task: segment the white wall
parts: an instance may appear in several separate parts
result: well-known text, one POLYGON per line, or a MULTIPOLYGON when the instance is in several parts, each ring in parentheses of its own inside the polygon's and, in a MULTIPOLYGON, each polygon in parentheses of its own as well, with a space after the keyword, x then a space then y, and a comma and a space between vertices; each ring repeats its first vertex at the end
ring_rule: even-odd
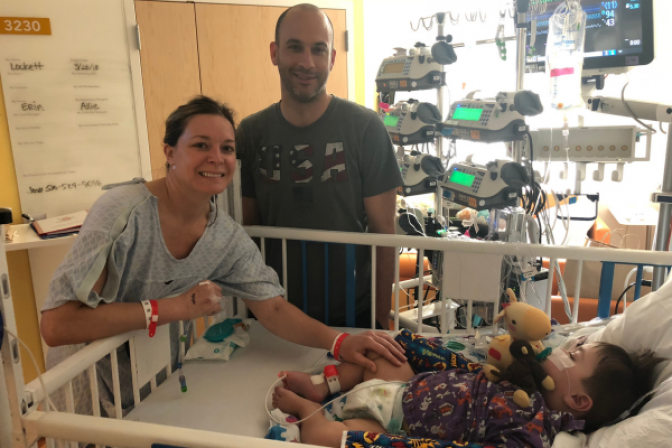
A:
MULTIPOLYGON (((415 26, 420 17, 429 16, 439 11, 461 12, 459 24, 453 27, 448 20, 446 28, 456 43, 473 43, 469 47, 456 49, 458 61, 447 68, 446 113, 451 100, 459 99, 472 90, 481 90, 484 94, 493 95, 499 91, 511 91, 515 89, 515 42, 507 42, 508 59, 505 63, 499 59, 495 45, 472 46, 474 41, 494 38, 499 18, 498 8, 506 6, 505 0, 472 0, 468 2, 425 0, 365 0, 364 5, 364 23, 365 75, 367 107, 374 107, 375 78, 381 59, 393 55, 393 48, 399 46, 409 48, 418 40, 430 46, 435 40, 437 28, 428 31, 421 27, 416 33, 412 31, 409 21, 415 26), (485 21, 467 22, 463 13, 480 9, 486 14, 485 21)), ((672 89, 669 84, 672 66, 672 52, 666 50, 668 42, 672 42, 672 29, 665 19, 672 16, 672 3, 668 0, 654 0, 656 22, 655 27, 657 50, 656 58, 652 64, 632 70, 628 75, 631 82, 626 92, 627 99, 672 103, 672 89)), ((666 136, 659 132, 654 138, 651 161, 625 165, 625 182, 615 183, 610 180, 612 166, 607 166, 606 180, 600 183, 587 180, 583 185, 583 193, 599 192, 605 204, 626 203, 642 204, 647 201, 652 191, 659 187, 662 181, 666 141, 666 136)), ((469 154, 475 154, 474 161, 482 162, 505 156, 505 148, 499 144, 487 145, 458 142, 458 159, 462 160, 469 154)), ((586 113, 585 125, 635 125, 632 119, 586 113)), ((525 77, 525 87, 545 96, 549 86, 544 74, 532 74, 525 77)), ((608 76, 606 89, 598 94, 605 96, 619 96, 626 79, 626 75, 608 76)), ((550 112, 529 121, 532 127, 561 127, 563 122, 550 112)), ((397 100, 410 97, 435 102, 435 92, 419 92, 397 96, 397 100)), ((551 183, 557 189, 573 188, 573 181, 560 181, 554 172, 551 183)), ((514 34, 512 19, 507 18, 505 36, 514 34)), ((592 170, 597 166, 591 163, 588 176, 592 179, 592 170)), ((535 168, 543 170, 543 163, 535 168)))

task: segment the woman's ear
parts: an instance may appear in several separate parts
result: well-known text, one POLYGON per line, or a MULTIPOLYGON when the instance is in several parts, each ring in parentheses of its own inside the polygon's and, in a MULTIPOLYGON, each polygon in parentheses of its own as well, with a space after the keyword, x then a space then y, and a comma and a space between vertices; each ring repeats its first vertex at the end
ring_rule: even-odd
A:
POLYGON ((593 400, 588 394, 584 393, 577 393, 565 397, 564 400, 566 405, 571 409, 578 412, 585 413, 591 409, 593 405, 593 400))
POLYGON ((175 148, 167 144, 164 144, 164 149, 163 147, 164 154, 168 163, 172 166, 174 164, 173 161, 174 156, 175 148))

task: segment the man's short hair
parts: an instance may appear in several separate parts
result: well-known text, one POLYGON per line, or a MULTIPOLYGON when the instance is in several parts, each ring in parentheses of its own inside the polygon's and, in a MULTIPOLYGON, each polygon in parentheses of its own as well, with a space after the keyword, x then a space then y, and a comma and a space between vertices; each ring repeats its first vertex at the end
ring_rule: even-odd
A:
POLYGON ((320 8, 312 4, 308 3, 304 3, 302 4, 294 5, 283 12, 278 19, 276 24, 275 33, 275 40, 276 44, 280 45, 279 38, 279 33, 280 27, 287 13, 293 9, 297 8, 299 9, 318 12, 322 12, 327 19, 328 24, 329 28, 329 37, 331 41, 331 46, 333 49, 334 41, 334 30, 333 25, 327 14, 323 12, 320 8))

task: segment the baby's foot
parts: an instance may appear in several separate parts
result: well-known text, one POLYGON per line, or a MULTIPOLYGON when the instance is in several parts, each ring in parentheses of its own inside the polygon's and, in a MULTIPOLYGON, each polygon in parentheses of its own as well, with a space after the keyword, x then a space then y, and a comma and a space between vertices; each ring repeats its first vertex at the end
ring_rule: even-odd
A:
POLYGON ((281 372, 287 377, 284 381, 286 388, 295 393, 307 399, 316 403, 321 403, 328 395, 328 388, 326 383, 317 385, 313 384, 309 374, 302 372, 281 372))
POLYGON ((281 410, 282 412, 296 416, 302 419, 306 418, 317 409, 319 409, 319 405, 299 396, 295 393, 283 387, 276 387, 275 391, 272 397, 272 403, 274 407, 281 410))

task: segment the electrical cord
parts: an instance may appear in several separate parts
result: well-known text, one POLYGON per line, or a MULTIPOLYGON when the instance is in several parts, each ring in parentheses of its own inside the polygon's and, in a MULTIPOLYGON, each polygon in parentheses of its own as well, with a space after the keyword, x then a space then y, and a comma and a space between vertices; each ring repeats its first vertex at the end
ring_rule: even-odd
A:
MULTIPOLYGON (((621 99, 623 104, 626 108, 630 114, 633 119, 638 123, 655 134, 657 131, 651 126, 646 124, 639 119, 629 105, 625 99, 625 91, 629 83, 629 79, 623 87, 621 94, 621 99)), ((661 130, 662 132, 662 127, 661 130)))
MULTIPOLYGON (((636 285, 637 282, 632 282, 632 283, 628 285, 619 297, 616 303, 614 310, 614 314, 618 314, 618 308, 620 304, 621 301, 627 292, 629 290, 636 285)), ((652 286, 652 281, 648 280, 642 280, 642 281, 641 285, 649 287, 652 286)), ((625 304, 624 306, 624 312, 625 310, 625 304)))
POLYGON ((622 299, 627 292, 629 290, 636 285, 636 282, 632 282, 634 283, 629 284, 627 288, 625 288, 625 289, 619 297, 616 303, 614 310, 614 314, 618 314, 618 308, 622 299))
MULTIPOLYGON (((638 268, 633 268, 627 275, 625 279, 624 286, 625 290, 628 286, 633 275, 637 272, 638 268)), ((623 294, 624 307, 625 307, 627 303, 627 294, 623 294)))
POLYGON ((533 185, 534 179, 533 160, 534 162, 533 143, 531 134, 529 131, 525 131, 528 138, 530 153, 530 187, 534 186, 533 185))

